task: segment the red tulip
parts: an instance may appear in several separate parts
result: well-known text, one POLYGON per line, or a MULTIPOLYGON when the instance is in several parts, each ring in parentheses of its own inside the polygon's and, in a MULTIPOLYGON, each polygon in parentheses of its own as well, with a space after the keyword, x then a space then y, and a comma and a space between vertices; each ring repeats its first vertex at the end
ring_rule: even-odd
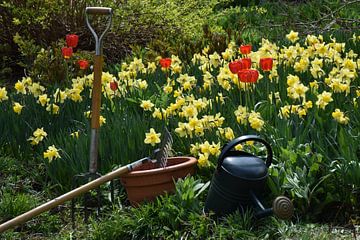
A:
POLYGON ((271 71, 273 66, 273 59, 271 58, 261 58, 260 61, 260 66, 263 71, 271 71))
POLYGON ((240 70, 244 69, 243 66, 243 64, 241 60, 236 60, 238 61, 234 61, 229 63, 229 67, 230 71, 234 74, 238 73, 240 70))
POLYGON ((250 45, 241 45, 240 48, 240 52, 243 54, 249 54, 251 51, 252 50, 252 46, 250 45))
POLYGON ((76 48, 75 47, 77 46, 79 37, 77 36, 79 35, 73 34, 69 34, 67 35, 66 36, 66 42, 68 47, 76 48))
POLYGON ((172 61, 171 58, 163 58, 159 60, 159 62, 162 68, 166 68, 166 69, 170 67, 172 61))
POLYGON ((114 91, 116 91, 118 89, 118 85, 116 81, 112 81, 111 83, 110 81, 110 89, 114 91))
POLYGON ((252 69, 245 69, 238 72, 238 77, 241 82, 250 83, 254 83, 258 80, 259 74, 260 73, 256 70, 252 69))
POLYGON ((87 60, 81 59, 82 60, 78 60, 79 68, 83 70, 87 69, 89 65, 89 62, 87 60))
POLYGON ((242 58, 241 61, 242 61, 243 69, 250 69, 251 67, 251 58, 242 58))
POLYGON ((63 47, 62 50, 62 54, 65 59, 68 59, 72 56, 73 50, 71 47, 63 47))

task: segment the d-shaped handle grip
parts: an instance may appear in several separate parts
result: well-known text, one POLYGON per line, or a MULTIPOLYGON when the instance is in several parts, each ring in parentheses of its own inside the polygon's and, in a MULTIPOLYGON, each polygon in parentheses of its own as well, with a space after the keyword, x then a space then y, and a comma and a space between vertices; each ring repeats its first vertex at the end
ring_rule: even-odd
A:
POLYGON ((85 13, 86 12, 87 14, 100 15, 110 15, 112 13, 112 9, 111 8, 103 7, 86 7, 85 13))
POLYGON ((217 167, 219 170, 227 153, 235 146, 247 141, 254 141, 259 142, 265 145, 267 149, 267 156, 266 165, 268 168, 271 164, 273 155, 271 147, 267 142, 258 136, 256 135, 244 135, 246 136, 242 136, 233 140, 227 144, 226 144, 218 158, 218 165, 217 167))

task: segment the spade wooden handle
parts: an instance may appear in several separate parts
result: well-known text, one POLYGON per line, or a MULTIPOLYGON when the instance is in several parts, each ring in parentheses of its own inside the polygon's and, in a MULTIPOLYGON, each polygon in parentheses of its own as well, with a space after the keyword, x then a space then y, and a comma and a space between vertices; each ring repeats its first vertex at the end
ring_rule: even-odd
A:
POLYGON ((112 9, 111 8, 103 7, 86 7, 86 10, 85 10, 87 14, 102 15, 107 15, 112 13, 112 9))

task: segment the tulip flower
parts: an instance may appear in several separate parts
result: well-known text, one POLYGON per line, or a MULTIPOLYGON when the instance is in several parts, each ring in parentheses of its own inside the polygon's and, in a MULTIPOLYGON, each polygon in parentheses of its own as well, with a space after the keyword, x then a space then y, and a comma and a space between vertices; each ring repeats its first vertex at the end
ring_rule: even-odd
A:
POLYGON ((89 62, 87 60, 81 59, 82 60, 78 60, 78 64, 80 69, 84 70, 88 68, 89 64, 89 62))
POLYGON ((242 63, 243 69, 250 69, 251 67, 251 58, 243 58, 241 59, 242 63))
POLYGON ((116 91, 118 89, 118 85, 116 81, 112 81, 111 83, 110 81, 110 88, 112 91, 116 91))
POLYGON ((73 49, 70 47, 63 47, 62 50, 62 54, 65 59, 69 59, 72 55, 73 53, 73 49))
POLYGON ((251 51, 252 50, 252 46, 250 45, 241 45, 240 48, 240 52, 243 54, 249 54, 251 51))
POLYGON ((262 70, 265 71, 271 71, 272 69, 273 63, 273 59, 271 58, 261 58, 260 61, 260 63, 259 63, 262 70))
POLYGON ((172 61, 171 58, 163 58, 159 60, 159 62, 162 68, 168 69, 170 66, 172 61))
POLYGON ((259 74, 260 73, 256 70, 252 69, 243 69, 245 70, 240 70, 238 73, 238 77, 241 82, 250 83, 254 83, 258 80, 259 74))
POLYGON ((244 69, 243 64, 241 60, 236 60, 238 61, 234 61, 229 63, 229 67, 230 71, 234 74, 238 73, 240 70, 244 69))
POLYGON ((68 47, 76 48, 75 47, 77 46, 79 37, 77 36, 79 35, 73 34, 69 34, 67 35, 66 36, 66 42, 68 47))

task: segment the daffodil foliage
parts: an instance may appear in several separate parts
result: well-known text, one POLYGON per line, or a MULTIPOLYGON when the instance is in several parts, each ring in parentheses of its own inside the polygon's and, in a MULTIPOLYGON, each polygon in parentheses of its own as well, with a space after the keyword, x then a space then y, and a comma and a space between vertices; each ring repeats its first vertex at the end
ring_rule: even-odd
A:
MULTIPOLYGON (((201 52, 194 54, 191 62, 185 63, 176 56, 160 56, 153 61, 134 58, 128 62, 123 62, 119 71, 115 73, 102 72, 102 92, 100 153, 103 163, 101 171, 107 172, 114 164, 122 164, 133 161, 160 146, 162 130, 167 126, 174 138, 174 151, 192 155, 198 158, 198 164, 201 169, 214 167, 222 146, 227 142, 239 136, 247 134, 257 134, 268 140, 274 148, 275 163, 290 140, 298 144, 311 144, 313 151, 323 154, 328 160, 341 165, 336 159, 345 159, 351 161, 359 161, 359 139, 360 115, 359 111, 360 93, 359 67, 360 61, 358 54, 360 37, 355 35, 346 42, 338 42, 334 37, 325 42, 322 36, 309 35, 302 37, 292 30, 286 37, 289 43, 282 47, 265 39, 258 43, 253 43, 252 51, 245 54, 241 53, 239 46, 232 42, 224 52, 209 52, 209 48, 204 48, 201 52), (259 70, 259 76, 256 82, 247 83, 239 80, 238 75, 231 72, 228 64, 244 57, 252 59, 250 68, 259 70), (261 58, 273 58, 272 68, 267 71, 261 70, 259 63, 261 58), (172 63, 162 66, 159 60, 163 58, 170 58, 172 63), (351 142, 354 149, 347 148, 351 142)), ((0 144, 21 145, 11 149, 30 149, 43 158, 56 178, 60 178, 51 167, 71 169, 60 177, 87 170, 89 120, 91 116, 91 93, 93 74, 73 78, 71 84, 63 89, 52 86, 45 87, 27 77, 21 79, 11 88, 0 87, 1 129, 0 144)), ((238 150, 244 146, 237 146, 238 150)))

